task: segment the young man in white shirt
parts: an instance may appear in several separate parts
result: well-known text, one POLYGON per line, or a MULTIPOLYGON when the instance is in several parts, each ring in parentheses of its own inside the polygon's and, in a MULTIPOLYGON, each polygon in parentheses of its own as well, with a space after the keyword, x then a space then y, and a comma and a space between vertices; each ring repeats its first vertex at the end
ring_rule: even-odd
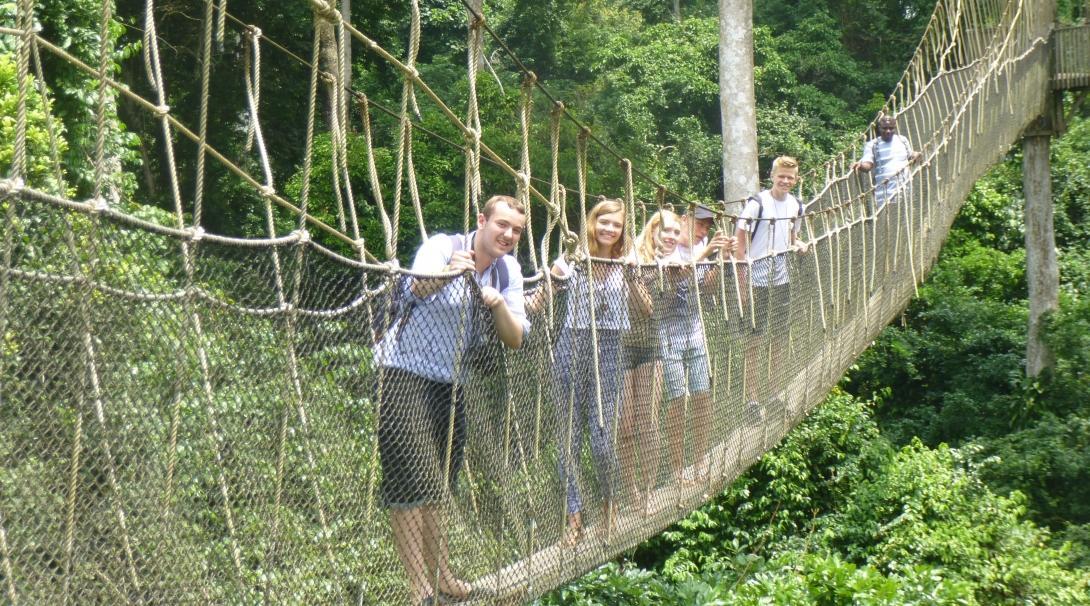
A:
POLYGON ((776 335, 786 335, 790 317, 790 289, 787 254, 791 251, 805 253, 808 246, 799 236, 804 208, 801 202, 789 192, 798 182, 798 161, 788 156, 779 156, 773 163, 771 171, 772 187, 747 200, 739 219, 735 236, 739 253, 745 253, 749 268, 749 276, 753 296, 750 323, 751 334, 746 345, 746 413, 749 423, 755 425, 761 420, 761 409, 757 394, 760 379, 767 376, 769 368, 783 369, 783 356, 787 343, 772 344, 769 365, 759 368, 764 337, 772 339, 776 335))
POLYGON ((406 302, 375 348, 383 382, 378 411, 378 439, 382 471, 382 499, 390 514, 394 543, 407 575, 410 604, 424 606, 470 600, 484 591, 455 576, 448 564, 445 531, 441 526, 439 512, 462 467, 468 427, 461 388, 468 376, 464 360, 473 344, 481 339, 472 311, 480 304, 487 310, 498 340, 511 349, 521 348, 531 326, 525 314, 521 268, 512 253, 527 222, 525 208, 511 196, 495 196, 487 201, 478 217, 478 228, 467 236, 435 234, 419 247, 412 268, 413 273, 432 274, 458 272, 448 277, 406 277, 400 283, 406 302), (477 288, 470 287, 469 280, 476 281, 477 288))

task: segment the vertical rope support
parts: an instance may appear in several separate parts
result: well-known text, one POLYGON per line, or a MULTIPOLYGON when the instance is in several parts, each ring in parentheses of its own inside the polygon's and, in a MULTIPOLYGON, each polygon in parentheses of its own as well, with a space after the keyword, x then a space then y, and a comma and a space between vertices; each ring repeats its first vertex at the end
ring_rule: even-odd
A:
MULTIPOLYGON (((300 196, 300 213, 297 219, 297 232, 305 236, 307 233, 305 228, 309 202, 310 183, 312 173, 315 125, 317 112, 319 67, 320 63, 321 45, 320 32, 315 28, 312 40, 311 69, 308 90, 308 108, 302 174, 302 186, 300 196)), ((277 558, 276 548, 279 540, 287 451, 288 421, 290 414, 290 405, 286 400, 281 411, 276 453, 273 507, 273 517, 270 530, 270 551, 267 557, 268 561, 275 562, 277 558)), ((266 596, 269 589, 265 586, 266 596)))
MULTIPOLYGON (((194 301, 197 293, 193 286, 195 270, 194 251, 195 243, 183 238, 181 245, 186 281, 186 296, 183 300, 192 329, 201 377, 201 392, 208 416, 209 438, 212 444, 217 465, 217 477, 224 513, 230 551, 238 583, 242 582, 242 563, 223 460, 223 438, 216 417, 212 384, 203 328, 199 314, 194 308, 194 301)), ((156 93, 160 120, 176 222, 179 228, 186 227, 173 148, 173 137, 159 57, 157 30, 154 15, 154 0, 145 0, 145 22, 143 42, 145 68, 151 84, 156 93)), ((202 83, 202 90, 208 89, 202 83)))
MULTIPOLYGON (((421 18, 418 1, 412 0, 411 5, 410 29, 406 70, 403 78, 399 117, 398 151, 396 160, 393 211, 393 238, 392 247, 396 252, 398 232, 400 221, 400 211, 406 174, 408 176, 410 197, 413 202, 422 242, 427 239, 426 228, 419 199, 413 157, 412 142, 413 128, 409 114, 411 110, 416 111, 415 88, 415 81, 418 76, 415 65, 420 43, 421 18)), ((464 230, 468 234, 468 222, 464 230)), ((387 256, 392 259, 394 254, 387 256)))
MULTIPOLYGON (((468 103, 465 135, 468 143, 465 172, 466 208, 472 208, 475 214, 480 212, 479 202, 481 195, 480 160, 482 130, 480 121, 477 91, 477 79, 478 69, 483 59, 483 15, 479 12, 481 0, 475 0, 476 8, 469 10, 469 18, 467 52, 467 64, 468 103)), ((469 216, 467 212, 466 221, 466 231, 468 232, 469 216)))
MULTIPOLYGON (((285 296, 280 255, 276 247, 269 248, 274 272, 274 287, 279 308, 287 311, 285 322, 286 340, 288 344, 288 369, 292 391, 291 395, 308 446, 306 454, 319 522, 322 532, 324 548, 333 574, 337 576, 338 570, 329 542, 332 538, 327 519, 319 478, 318 467, 314 459, 313 450, 314 446, 306 413, 297 350, 297 298, 301 290, 302 276, 307 239, 303 238, 296 246, 297 256, 291 292, 292 301, 288 302, 285 296)), ((271 239, 277 236, 270 194, 275 190, 265 148, 256 99, 253 92, 257 85, 246 87, 257 146, 265 175, 264 203, 267 233, 271 239)), ((261 58, 255 51, 259 46, 260 29, 251 39, 255 52, 255 63, 261 58)), ((282 423, 280 435, 284 436, 285 427, 282 423)), ((345 124, 343 120, 340 127, 343 134, 345 124)), ((356 219, 353 210, 353 224, 356 219)))
MULTIPOLYGON (((344 183, 345 204, 353 240, 360 241, 359 224, 348 162, 348 138, 350 127, 347 98, 349 93, 345 79, 345 74, 350 67, 343 65, 346 55, 344 48, 351 45, 351 37, 346 33, 345 18, 342 14, 336 21, 336 39, 338 43, 336 72, 333 76, 335 84, 334 88, 335 92, 335 143, 339 149, 337 156, 337 165, 334 170, 339 171, 344 183)), ((409 182, 415 192, 415 177, 409 182)), ((410 156, 409 171, 414 171, 410 156)))
POLYGON ((29 75, 29 65, 30 49, 34 41, 33 18, 34 0, 19 0, 17 19, 21 34, 17 46, 17 96, 15 137, 11 170, 11 176, 18 178, 25 178, 27 171, 27 140, 28 118, 27 98, 28 98, 27 82, 29 75))
MULTIPOLYGON (((193 223, 198 226, 202 224, 207 135, 208 112, 210 92, 210 78, 212 58, 212 44, 214 13, 214 7, 213 0, 204 0, 204 12, 202 24, 201 47, 201 80, 199 122, 199 142, 197 148, 196 172, 194 196, 193 223)), ((249 73, 246 78, 249 83, 249 73)))
MULTIPOLYGON (((364 94, 358 101, 363 126, 369 182, 373 198, 378 209, 384 235, 385 259, 391 262, 396 256, 396 237, 394 236, 390 218, 385 206, 382 191, 382 186, 378 174, 374 153, 372 129, 369 108, 369 100, 364 94)), ((426 238, 427 234, 421 234, 426 238)))
MULTIPOLYGON (((577 167, 580 209, 583 226, 581 231, 582 245, 581 249, 585 260, 591 336, 593 343, 598 344, 595 292, 596 283, 595 269, 590 253, 590 245, 588 238, 586 192, 587 170, 587 140, 590 132, 584 128, 580 133, 577 142, 577 167)), ((598 426, 604 428, 605 424, 602 398, 599 348, 596 346, 592 348, 592 358, 595 381, 595 398, 598 426)), ((607 266, 606 271, 613 271, 613 266, 607 266)))
POLYGON ((521 142, 520 151, 520 169, 517 181, 516 197, 525 207, 527 220, 526 227, 529 245, 529 252, 532 266, 536 268, 538 264, 533 229, 530 188, 531 176, 530 149, 530 133, 533 103, 533 92, 536 81, 536 74, 531 72, 524 78, 521 89, 521 101, 519 109, 521 142))
MULTIPOLYGON (((58 195, 63 195, 65 188, 65 181, 59 147, 59 137, 52 111, 45 111, 45 118, 46 126, 49 139, 49 147, 50 159, 54 174, 53 177, 55 181, 52 188, 52 192, 58 195)), ((46 82, 36 38, 31 38, 31 53, 36 75, 36 85, 38 94, 45 108, 52 108, 51 97, 46 82)))
MULTIPOLYGON (((92 197, 96 199, 101 198, 105 178, 105 139, 107 128, 106 112, 108 95, 107 83, 109 76, 109 68, 111 64, 110 27, 112 20, 113 2, 103 2, 101 16, 99 32, 99 60, 97 74, 96 104, 95 115, 96 132, 94 156, 95 160, 94 173, 94 188, 92 197)), ((25 95, 25 84, 20 84, 23 88, 20 93, 25 95)), ((24 66, 20 66, 20 70, 26 70, 24 66)), ((25 76, 25 71, 20 76, 25 76)))

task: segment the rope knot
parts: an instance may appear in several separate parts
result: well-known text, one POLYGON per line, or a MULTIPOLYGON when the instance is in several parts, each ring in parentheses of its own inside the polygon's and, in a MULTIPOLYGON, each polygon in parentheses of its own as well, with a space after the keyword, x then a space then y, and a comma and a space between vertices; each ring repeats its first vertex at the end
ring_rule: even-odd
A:
POLYGON ((24 187, 24 183, 22 179, 18 177, 0 180, 0 198, 4 198, 15 195, 18 195, 24 187))
POLYGON ((307 243, 311 241, 311 237, 309 231, 303 227, 292 232, 292 235, 296 236, 298 243, 303 244, 307 243))
POLYGON ((321 18, 329 21, 336 25, 339 23, 342 18, 340 13, 332 2, 324 2, 320 0, 312 0, 313 10, 316 15, 321 18))
POLYGON ((481 137, 480 130, 471 127, 467 127, 464 131, 463 136, 467 143, 471 145, 475 145, 479 144, 481 137))
POLYGON ((262 36, 262 30, 258 27, 254 25, 248 25, 246 28, 245 33, 248 37, 255 41, 259 40, 262 36))
POLYGON ((88 200, 92 213, 96 214, 105 211, 109 209, 109 204, 105 198, 101 196, 88 200))
POLYGON ((516 176, 517 187, 524 190, 528 189, 530 184, 530 176, 527 172, 519 171, 516 176))
POLYGON ((413 65, 406 65, 405 68, 406 76, 416 82, 420 81, 420 75, 418 69, 413 65))
POLYGON ((203 227, 198 225, 188 230, 188 234, 191 241, 195 243, 202 240, 206 233, 203 227))
POLYGON ((271 198, 275 196, 275 188, 269 185, 262 185, 259 189, 261 195, 266 198, 271 198))
POLYGON ((358 252, 362 253, 366 250, 365 247, 365 239, 361 237, 354 240, 353 244, 358 252))
POLYGON ((167 104, 160 104, 162 105, 155 106, 153 111, 157 117, 162 118, 166 116, 170 113, 170 106, 167 104))

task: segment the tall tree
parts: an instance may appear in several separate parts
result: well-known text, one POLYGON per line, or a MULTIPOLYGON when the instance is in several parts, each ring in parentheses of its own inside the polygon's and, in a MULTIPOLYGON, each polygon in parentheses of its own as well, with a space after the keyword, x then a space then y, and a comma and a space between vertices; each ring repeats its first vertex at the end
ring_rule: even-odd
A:
POLYGON ((742 200, 757 191, 759 182, 757 171, 756 105, 754 88, 753 35, 753 0, 720 0, 719 27, 719 67, 720 101, 723 147, 722 171, 724 200, 731 202, 742 200))

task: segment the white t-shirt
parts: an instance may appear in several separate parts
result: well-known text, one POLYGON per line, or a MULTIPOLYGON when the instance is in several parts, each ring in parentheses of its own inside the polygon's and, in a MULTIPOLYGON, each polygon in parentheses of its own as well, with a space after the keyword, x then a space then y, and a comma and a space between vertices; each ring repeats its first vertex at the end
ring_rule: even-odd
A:
POLYGON ((750 244, 746 255, 752 262, 752 285, 763 287, 786 284, 789 280, 785 253, 790 249, 792 232, 797 235, 801 229, 801 217, 804 207, 792 194, 788 193, 783 200, 777 200, 772 197, 770 190, 765 190, 756 196, 757 200, 748 199, 739 219, 739 227, 750 232, 750 244))
POLYGON ((628 297, 628 286, 624 276, 624 268, 619 265, 602 266, 592 263, 594 271, 598 276, 597 280, 588 280, 585 261, 578 264, 579 272, 562 256, 557 258, 554 264, 562 277, 569 278, 567 312, 564 326, 568 328, 581 329, 589 329, 591 325, 590 318, 590 294, 588 286, 593 281, 594 291, 595 321, 597 329, 618 330, 626 330, 630 328, 628 297))

